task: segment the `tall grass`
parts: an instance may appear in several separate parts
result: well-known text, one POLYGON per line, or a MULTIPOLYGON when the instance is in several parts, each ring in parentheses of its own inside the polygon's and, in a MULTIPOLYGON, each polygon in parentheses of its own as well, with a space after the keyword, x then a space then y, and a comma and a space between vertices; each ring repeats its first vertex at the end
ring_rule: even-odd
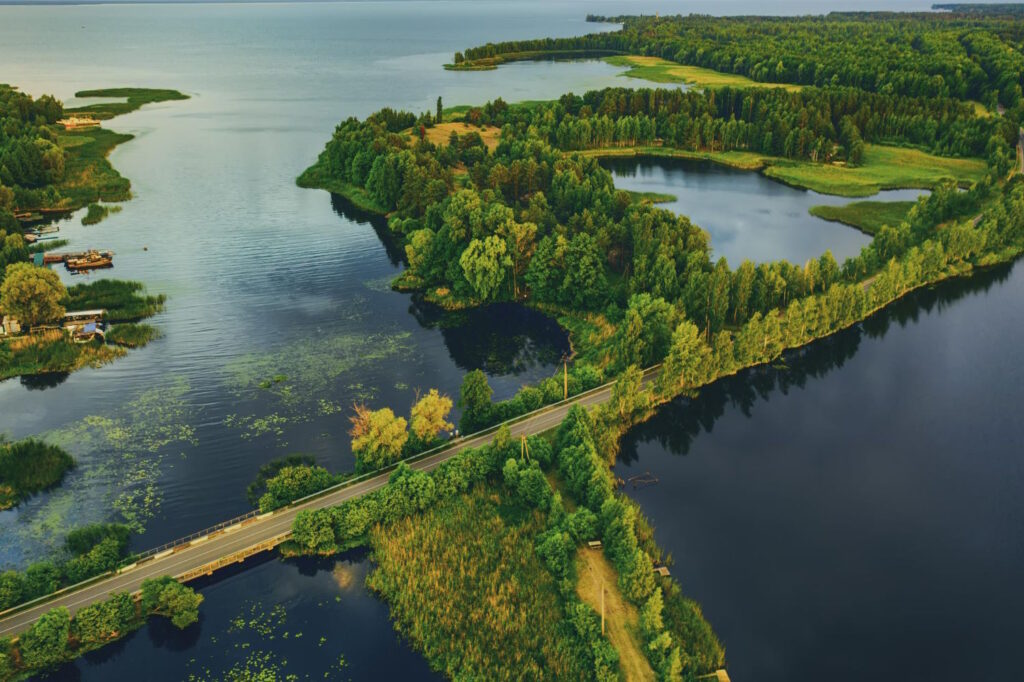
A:
POLYGON ((424 513, 374 528, 369 539, 379 568, 370 575, 366 583, 389 602, 396 628, 421 648, 432 665, 450 678, 483 680, 532 679, 587 680, 589 653, 566 621, 555 580, 538 557, 533 540, 546 525, 541 513, 502 505, 498 496, 479 487, 475 492, 444 500, 424 513))

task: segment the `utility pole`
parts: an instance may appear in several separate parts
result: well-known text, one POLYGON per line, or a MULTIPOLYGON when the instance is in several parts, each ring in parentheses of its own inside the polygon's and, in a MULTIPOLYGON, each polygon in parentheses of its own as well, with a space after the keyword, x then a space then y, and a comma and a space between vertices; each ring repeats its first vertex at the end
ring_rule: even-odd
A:
POLYGON ((527 440, 525 435, 521 435, 521 458, 525 461, 529 461, 529 450, 527 440))
POLYGON ((562 356, 563 366, 563 398, 564 400, 568 398, 567 377, 567 363, 568 357, 564 352, 562 356))
POLYGON ((601 632, 603 637, 605 634, 605 592, 604 581, 602 577, 601 584, 601 632))

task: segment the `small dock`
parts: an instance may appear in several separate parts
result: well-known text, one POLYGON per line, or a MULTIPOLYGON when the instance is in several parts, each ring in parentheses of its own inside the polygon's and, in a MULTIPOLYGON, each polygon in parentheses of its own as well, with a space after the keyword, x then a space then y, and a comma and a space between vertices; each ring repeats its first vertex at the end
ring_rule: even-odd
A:
POLYGON ((47 265, 53 265, 63 263, 68 270, 74 273, 113 267, 113 259, 114 253, 110 251, 90 250, 83 252, 46 253, 34 254, 36 264, 47 265), (38 256, 42 256, 40 264, 39 260, 38 256))

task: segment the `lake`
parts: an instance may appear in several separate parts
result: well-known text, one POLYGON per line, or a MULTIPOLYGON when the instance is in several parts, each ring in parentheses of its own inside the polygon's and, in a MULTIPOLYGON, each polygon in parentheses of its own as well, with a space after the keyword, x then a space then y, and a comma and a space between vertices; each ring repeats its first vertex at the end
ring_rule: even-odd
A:
MULTIPOLYGON (((550 319, 510 305, 450 316, 389 288, 402 266, 377 222, 323 192, 297 189, 293 179, 314 160, 339 120, 388 106, 431 111, 439 95, 447 105, 546 98, 612 85, 646 85, 617 76, 624 70, 595 61, 510 64, 489 72, 448 72, 440 68, 456 50, 489 41, 574 34, 613 27, 584 23, 585 13, 703 11, 800 13, 844 5, 799 1, 780 7, 754 3, 519 2, 515 3, 439 2, 24 6, 0 7, 1 78, 36 96, 47 92, 68 100, 78 89, 132 85, 181 89, 193 99, 150 106, 108 124, 137 138, 113 152, 111 162, 133 183, 134 199, 97 226, 82 227, 78 215, 60 224, 71 248, 98 247, 116 251, 116 268, 102 275, 139 280, 170 297, 166 311, 153 319, 164 338, 108 366, 60 377, 0 382, 0 430, 14 439, 36 434, 66 446, 80 463, 61 488, 0 515, 0 566, 23 566, 57 548, 68 526, 120 517, 143 532, 134 542, 137 549, 154 546, 248 510, 244 490, 262 463, 287 454, 306 452, 334 471, 352 468, 347 417, 353 401, 407 411, 419 389, 435 388, 454 396, 467 369, 483 368, 500 399, 553 372, 568 341, 550 319)), ((200 628, 176 636, 157 620, 125 641, 64 669, 70 679, 220 677, 255 651, 283 652, 290 662, 285 670, 306 676, 429 678, 433 675, 387 623, 387 608, 361 586, 370 561, 362 554, 337 559, 353 577, 340 587, 334 565, 261 560, 199 586, 207 599, 200 628), (288 619, 269 634, 231 625, 238 617, 248 622, 284 603, 288 619), (344 654, 348 673, 335 669, 344 654)), ((1017 292, 1015 279, 993 282, 987 296, 973 295, 926 313, 938 331, 957 321, 948 312, 970 308, 976 325, 945 351, 950 357, 971 347, 977 388, 1006 369, 982 342, 990 328, 1021 330, 1020 319, 985 301, 1017 292)), ((757 598, 728 581, 703 588, 680 566, 684 587, 703 601, 743 679, 764 640, 745 639, 730 627, 729 598, 757 598)), ((711 232, 716 250, 727 248, 713 220, 700 218, 694 201, 678 208, 711 232)), ((928 2, 878 3, 857 4, 857 8, 927 9, 928 2)), ((801 653, 804 642, 772 641, 780 657, 801 653)), ((679 540, 651 508, 666 547, 679 540)), ((879 624, 879 633, 894 638, 901 621, 879 624)), ((863 239, 854 230, 827 225, 848 240, 863 239)), ((781 414, 779 425, 799 434, 801 425, 781 414)), ((791 231, 766 240, 780 246, 800 233, 791 231)), ((928 384, 953 396, 964 387, 928 384)), ((984 585, 987 575, 975 571, 966 582, 984 585)), ((762 182, 748 173, 728 182, 762 182)), ((839 248, 830 238, 813 247, 839 248)), ((936 371, 932 382, 953 380, 936 371)), ((667 475, 655 490, 669 490, 667 475)))
MULTIPOLYGON (((830 249, 838 263, 857 254, 872 238, 848 226, 814 217, 807 210, 816 205, 844 205, 855 200, 792 187, 755 172, 739 170, 709 161, 674 158, 604 158, 600 164, 612 172, 616 187, 633 191, 674 195, 676 200, 657 205, 685 216, 710 234, 714 260, 723 256, 734 267, 746 259, 758 263, 785 260, 800 265, 830 249)), ((914 201, 923 193, 917 190, 888 190, 870 197, 874 201, 914 201)))

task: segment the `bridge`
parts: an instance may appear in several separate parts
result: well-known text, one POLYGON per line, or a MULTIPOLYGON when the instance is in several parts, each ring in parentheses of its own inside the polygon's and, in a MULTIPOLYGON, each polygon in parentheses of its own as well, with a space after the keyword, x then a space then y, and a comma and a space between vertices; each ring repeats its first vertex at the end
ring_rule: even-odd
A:
MULTIPOLYGON (((73 614, 79 609, 107 599, 116 592, 139 592, 143 580, 169 575, 184 583, 273 548, 290 538, 294 519, 299 512, 336 506, 386 486, 391 470, 348 481, 269 513, 252 512, 142 554, 134 563, 107 574, 12 608, 0 613, 0 637, 14 636, 28 629, 39 617, 52 608, 64 606, 73 614)), ((560 425, 572 406, 592 407, 610 399, 614 381, 558 403, 540 409, 505 423, 514 438, 538 434, 560 425)), ((499 425, 459 439, 454 443, 405 460, 413 470, 429 472, 467 448, 474 448, 491 443, 499 425)), ((660 368, 651 368, 644 373, 644 383, 650 382, 660 368)))

